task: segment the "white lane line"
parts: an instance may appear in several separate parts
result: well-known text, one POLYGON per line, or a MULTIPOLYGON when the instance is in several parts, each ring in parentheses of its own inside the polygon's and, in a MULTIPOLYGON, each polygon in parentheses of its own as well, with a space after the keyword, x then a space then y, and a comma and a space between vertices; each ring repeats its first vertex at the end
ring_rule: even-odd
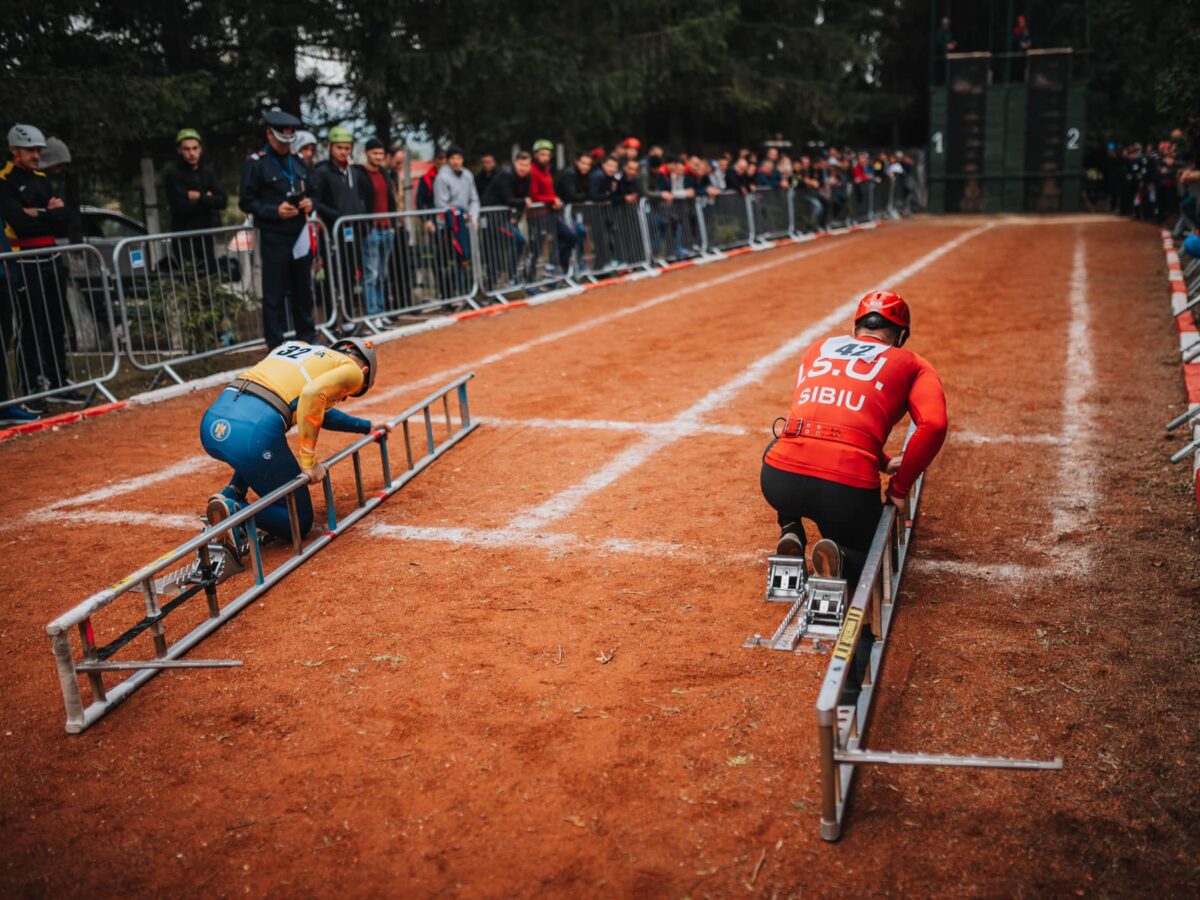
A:
POLYGON ((787 255, 658 295, 640 303, 597 316, 571 326, 511 346, 491 354, 380 392, 374 392, 363 399, 359 407, 376 405, 420 388, 442 383, 467 371, 485 367, 536 348, 579 334, 608 323, 699 292, 820 254, 836 247, 846 246, 840 242, 827 242, 802 252, 787 255))
POLYGON ((215 460, 205 455, 198 455, 183 460, 159 471, 131 478, 70 498, 60 500, 50 505, 47 510, 52 511, 70 507, 97 503, 175 478, 194 473, 198 468, 217 465, 215 460))
POLYGON ((986 580, 999 580, 1021 582, 1051 576, 1053 572, 1047 569, 1037 569, 1018 564, 912 558, 907 565, 919 571, 925 571, 986 580))
MULTIPOLYGON (((592 495, 608 487, 662 450, 679 440, 682 435, 664 432, 646 436, 580 482, 560 492, 543 503, 517 515, 510 523, 509 528, 538 532, 549 524, 566 516, 592 495)), ((725 406, 742 390, 757 383, 776 368, 801 352, 816 338, 845 323, 855 310, 862 293, 856 293, 824 317, 768 354, 759 358, 731 380, 711 391, 671 420, 674 425, 694 424, 702 417, 725 406)), ((974 237, 990 229, 992 225, 985 225, 959 235, 901 269, 881 279, 872 286, 885 287, 903 282, 974 237)))
POLYGON ((767 548, 745 553, 720 553, 677 543, 619 538, 593 538, 570 533, 554 532, 534 533, 509 529, 476 529, 456 527, 422 526, 376 523, 366 531, 372 537, 415 542, 449 543, 454 545, 493 548, 537 549, 552 552, 568 552, 574 550, 584 553, 601 553, 736 563, 761 562, 767 548))
POLYGON ((35 523, 113 525, 142 525, 152 527, 156 529, 171 528, 196 532, 201 531, 201 518, 199 514, 191 515, 175 515, 169 514, 131 511, 85 510, 42 510, 30 514, 26 520, 35 523))
POLYGON ((501 427, 533 428, 555 430, 598 430, 648 434, 666 433, 687 436, 698 434, 712 434, 742 436, 751 433, 750 429, 735 425, 705 424, 699 423, 681 424, 674 422, 639 422, 608 420, 558 419, 535 418, 529 419, 514 419, 484 416, 477 419, 483 424, 501 427))
MULTIPOLYGON (((643 434, 674 433, 678 432, 685 436, 696 434, 767 437, 769 429, 765 426, 693 423, 684 426, 671 421, 647 422, 612 420, 533 418, 528 419, 491 416, 475 416, 472 420, 491 427, 535 428, 551 430, 600 430, 643 434)), ((988 433, 956 429, 950 432, 949 439, 957 443, 977 444, 1039 444, 1054 445, 1061 444, 1063 440, 1059 435, 1044 433, 988 433)), ((445 425, 444 415, 434 415, 430 417, 435 425, 445 425)), ((423 424, 423 416, 411 416, 409 423, 423 424)), ((461 423, 459 417, 451 415, 450 424, 456 427, 461 423)))
POLYGON ((1063 443, 1062 437, 1058 435, 1038 433, 1008 434, 1010 433, 992 434, 953 430, 949 431, 949 440, 959 443, 980 444, 994 444, 1004 443, 1057 445, 1063 443))
MULTIPOLYGON (((1066 381, 1062 399, 1062 441, 1058 471, 1059 487, 1057 496, 1051 498, 1054 536, 1060 536, 1086 527, 1092 522, 1099 499, 1098 479, 1099 471, 1092 432, 1094 412, 1090 397, 1094 374, 1090 328, 1090 310, 1088 302, 1088 280, 1084 237, 1076 235, 1068 299, 1070 315, 1064 361, 1066 381)), ((1090 564, 1090 551, 1085 547, 1078 547, 1073 555, 1076 562, 1085 567, 1090 564)))

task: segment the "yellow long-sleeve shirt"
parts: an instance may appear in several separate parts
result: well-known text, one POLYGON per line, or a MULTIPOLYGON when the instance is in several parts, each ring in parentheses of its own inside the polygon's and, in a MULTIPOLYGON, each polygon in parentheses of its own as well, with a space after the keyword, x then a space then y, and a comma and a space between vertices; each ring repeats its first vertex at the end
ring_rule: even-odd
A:
POLYGON ((288 341, 274 350, 264 359, 239 377, 268 389, 280 397, 293 411, 293 421, 297 425, 300 439, 300 466, 310 469, 315 463, 317 438, 328 414, 335 413, 341 420, 335 430, 368 432, 370 423, 363 420, 355 420, 333 410, 333 406, 362 387, 364 375, 360 364, 351 356, 317 345, 311 345, 301 341, 288 341))

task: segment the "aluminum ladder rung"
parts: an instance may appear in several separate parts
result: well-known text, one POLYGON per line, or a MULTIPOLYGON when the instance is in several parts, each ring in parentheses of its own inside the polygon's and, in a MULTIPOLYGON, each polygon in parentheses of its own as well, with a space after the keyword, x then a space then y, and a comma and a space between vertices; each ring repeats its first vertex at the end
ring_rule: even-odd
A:
POLYGON ((1017 759, 1000 756, 993 757, 941 754, 861 750, 835 750, 834 757, 836 762, 850 764, 913 765, 1031 770, 1060 770, 1064 767, 1062 757, 1056 757, 1052 760, 1017 759))

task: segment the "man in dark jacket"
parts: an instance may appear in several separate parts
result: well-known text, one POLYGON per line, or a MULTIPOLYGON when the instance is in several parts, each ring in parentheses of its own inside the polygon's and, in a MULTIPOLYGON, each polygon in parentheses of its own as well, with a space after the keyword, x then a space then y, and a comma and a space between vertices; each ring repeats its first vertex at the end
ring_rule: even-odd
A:
POLYGON ((532 162, 529 152, 522 151, 517 154, 511 167, 505 167, 492 179, 482 199, 483 206, 508 206, 519 216, 529 203, 530 173, 532 162))
MULTIPOLYGON (((446 164, 447 158, 445 149, 438 149, 435 153, 431 165, 418 181, 416 193, 416 209, 421 210, 428 210, 436 208, 434 198, 434 183, 439 170, 446 164)), ((433 223, 431 219, 428 223, 431 233, 433 229, 433 223)))
POLYGON ((480 166, 474 177, 478 194, 481 199, 486 192, 487 188, 498 172, 495 156, 490 153, 484 153, 480 158, 480 166))
MULTIPOLYGON (((338 284, 348 303, 353 300, 358 265, 354 248, 355 223, 347 223, 345 234, 336 234, 334 228, 336 221, 343 216, 362 214, 365 210, 360 188, 363 175, 350 161, 354 141, 353 134, 344 126, 335 126, 328 131, 329 157, 316 165, 313 176, 313 200, 318 216, 326 227, 322 240, 328 239, 336 249, 336 276, 328 272, 323 283, 322 302, 327 318, 334 305, 334 285, 338 284)), ((331 253, 325 256, 333 262, 331 253)))
MULTIPOLYGON (((21 395, 55 391, 54 401, 83 405, 88 398, 72 390, 66 363, 66 343, 70 315, 65 295, 68 274, 58 254, 32 256, 8 267, 0 289, 10 293, 6 304, 15 308, 20 338, 18 369, 21 395)), ((42 152, 47 143, 39 128, 19 123, 11 128, 7 136, 12 158, 0 171, 0 219, 4 224, 6 238, 14 250, 23 253, 55 247, 56 237, 66 236, 71 213, 46 174, 39 170, 42 152)), ((43 400, 31 400, 24 405, 23 414, 42 415, 48 410, 43 400)), ((0 362, 8 362, 1 351, 0 362)))
MULTIPOLYGON (((196 129, 183 128, 176 135, 176 148, 179 159, 168 167, 164 176, 164 185, 171 216, 171 231, 189 231, 219 227, 219 213, 227 207, 227 196, 217 181, 215 174, 204 162, 201 138, 196 129)), ((175 252, 181 263, 195 265, 202 274, 216 274, 216 260, 212 236, 175 239, 175 252)))
POLYGON ((498 280, 498 276, 515 277, 517 262, 526 244, 526 238, 517 225, 531 201, 529 195, 532 158, 527 151, 519 151, 511 165, 500 170, 490 182, 481 201, 483 207, 507 206, 510 212, 506 215, 496 212, 483 214, 480 224, 480 235, 489 291, 498 280))
POLYGON ((276 108, 264 113, 265 145, 243 163, 239 199, 239 209, 253 217, 258 233, 261 257, 263 333, 269 350, 282 344, 288 324, 285 303, 289 304, 296 339, 309 343, 316 340, 311 282, 312 278, 311 251, 305 238, 306 218, 313 208, 307 170, 302 160, 289 151, 301 120, 276 108))
POLYGON ((589 174, 587 188, 587 198, 589 202, 598 203, 613 203, 619 180, 619 164, 616 157, 609 156, 589 174))
POLYGON ((556 177, 555 184, 555 190, 558 196, 564 204, 573 204, 586 202, 588 198, 588 176, 592 169, 593 163, 590 152, 586 151, 580 154, 573 165, 560 171, 556 177))
MULTIPOLYGON (((562 203, 568 206, 579 206, 588 200, 588 177, 594 163, 589 150, 585 150, 578 155, 574 164, 560 171, 557 175, 554 183, 555 191, 562 203)), ((570 217, 563 213, 567 226, 572 230, 574 237, 573 248, 583 248, 586 241, 588 228, 582 219, 582 209, 572 209, 570 217)))

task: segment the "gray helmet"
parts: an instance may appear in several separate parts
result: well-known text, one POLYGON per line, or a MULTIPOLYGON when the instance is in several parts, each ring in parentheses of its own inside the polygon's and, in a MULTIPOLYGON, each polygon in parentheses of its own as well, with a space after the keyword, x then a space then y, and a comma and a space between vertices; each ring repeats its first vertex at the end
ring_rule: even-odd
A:
POLYGON ((339 340, 332 344, 331 349, 343 352, 350 351, 361 357, 367 363, 368 369, 361 389, 349 396, 357 397, 366 393, 374 383, 377 370, 377 357, 373 342, 368 339, 353 337, 347 337, 339 340))
POLYGON ((56 166, 70 163, 72 158, 67 146, 60 138, 52 137, 47 140, 39 165, 39 169, 44 171, 56 166))
POLYGON ((27 148, 45 148, 47 143, 42 131, 33 125, 17 123, 8 131, 8 143, 10 147, 27 148))
POLYGON ((318 144, 318 139, 313 133, 306 130, 300 130, 296 132, 294 141, 292 143, 293 152, 297 152, 307 146, 314 146, 318 144))

